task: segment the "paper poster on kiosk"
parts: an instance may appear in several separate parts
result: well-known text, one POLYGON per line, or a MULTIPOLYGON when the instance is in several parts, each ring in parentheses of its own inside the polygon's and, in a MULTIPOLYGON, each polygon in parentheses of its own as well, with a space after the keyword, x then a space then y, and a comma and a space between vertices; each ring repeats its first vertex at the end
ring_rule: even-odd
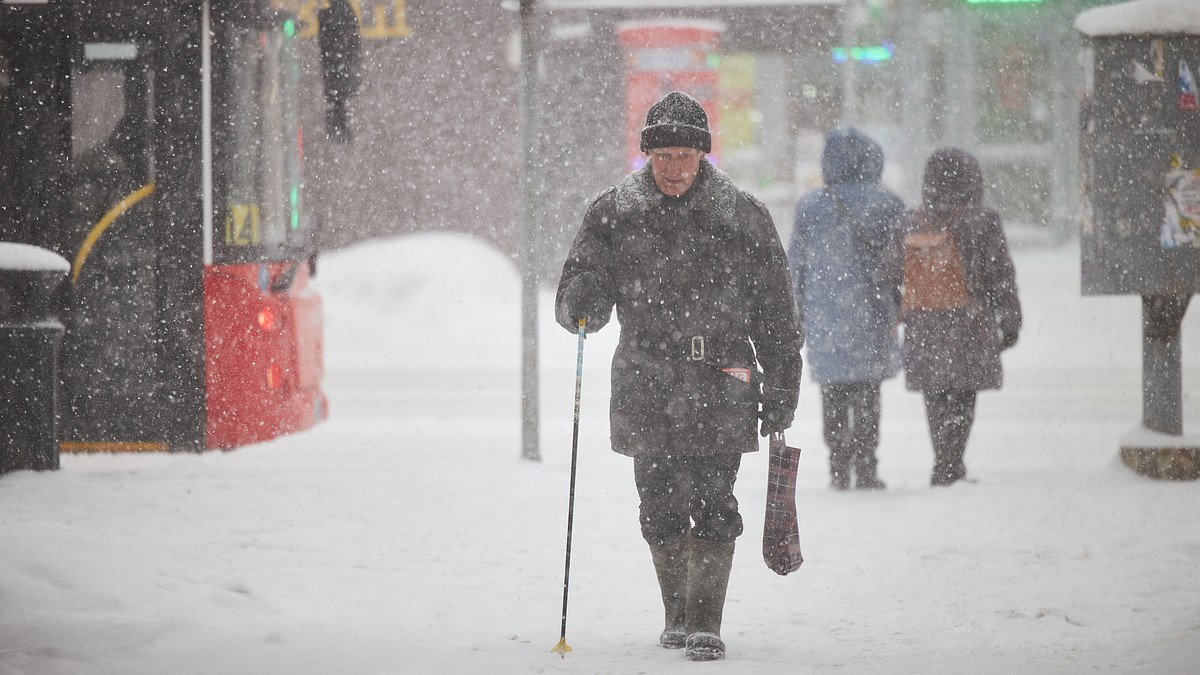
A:
POLYGON ((1177 107, 1181 110, 1190 111, 1194 111, 1198 109, 1198 96, 1196 80, 1191 69, 1186 61, 1180 59, 1178 67, 1178 98, 1177 107))
POLYGON ((1164 220, 1161 227, 1160 241, 1163 248, 1168 249, 1186 246, 1200 247, 1200 169, 1186 169, 1177 153, 1171 156, 1171 170, 1166 173, 1166 193, 1164 203, 1164 220))

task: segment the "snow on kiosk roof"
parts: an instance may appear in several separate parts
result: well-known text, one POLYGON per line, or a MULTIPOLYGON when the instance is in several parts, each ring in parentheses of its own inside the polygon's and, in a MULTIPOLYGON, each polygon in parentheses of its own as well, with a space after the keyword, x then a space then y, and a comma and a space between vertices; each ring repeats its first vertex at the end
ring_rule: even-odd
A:
POLYGON ((1200 3, 1195 0, 1136 0, 1126 3, 1095 8, 1079 13, 1074 24, 1076 30, 1089 37, 1098 37, 1143 34, 1183 34, 1200 35, 1200 3))
POLYGON ((57 271, 65 274, 70 271, 70 263, 63 257, 52 251, 23 243, 7 242, 0 242, 0 270, 17 271, 57 271))

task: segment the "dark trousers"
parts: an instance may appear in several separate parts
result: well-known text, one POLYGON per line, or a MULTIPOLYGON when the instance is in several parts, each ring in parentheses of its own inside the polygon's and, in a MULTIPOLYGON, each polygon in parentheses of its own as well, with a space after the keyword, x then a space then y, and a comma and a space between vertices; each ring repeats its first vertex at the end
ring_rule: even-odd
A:
POLYGON ((640 523, 643 537, 652 546, 662 546, 675 541, 690 530, 697 539, 718 542, 731 542, 743 532, 743 523, 733 491, 741 460, 741 453, 725 453, 709 456, 691 456, 639 455, 634 458, 634 475, 640 499, 640 523))
POLYGON ((964 458, 965 450, 974 420, 977 396, 977 392, 972 390, 931 390, 923 392, 927 417, 935 458, 931 481, 932 485, 948 485, 966 477, 964 458))
POLYGON ((848 476, 849 469, 854 466, 860 476, 875 477, 877 465, 876 450, 878 446, 881 411, 880 396, 880 382, 856 382, 821 385, 824 439, 830 450, 830 464, 835 480, 840 476, 848 476))

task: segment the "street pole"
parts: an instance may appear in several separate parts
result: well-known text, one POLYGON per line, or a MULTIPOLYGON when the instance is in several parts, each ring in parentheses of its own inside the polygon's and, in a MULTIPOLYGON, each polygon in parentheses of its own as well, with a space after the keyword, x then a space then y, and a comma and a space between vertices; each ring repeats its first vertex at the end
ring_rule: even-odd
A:
POLYGON ((521 166, 520 213, 522 232, 522 245, 520 255, 522 284, 522 457, 540 462, 539 433, 538 336, 538 266, 535 251, 537 241, 534 212, 535 188, 535 110, 537 87, 537 62, 538 48, 536 43, 535 0, 521 0, 519 12, 521 36, 520 51, 520 116, 521 166))
POLYGON ((1176 436, 1183 435, 1182 408, 1182 368, 1181 327, 1191 296, 1187 295, 1142 295, 1143 357, 1143 427, 1158 433, 1176 436))

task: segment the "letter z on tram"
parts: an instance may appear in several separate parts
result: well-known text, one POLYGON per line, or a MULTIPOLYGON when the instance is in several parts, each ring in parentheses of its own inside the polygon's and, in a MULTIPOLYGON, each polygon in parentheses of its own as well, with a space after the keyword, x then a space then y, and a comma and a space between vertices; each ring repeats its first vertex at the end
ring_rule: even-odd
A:
POLYGON ((316 231, 305 207, 302 134, 298 112, 300 76, 294 17, 276 8, 277 0, 0 0, 0 238, 54 250, 71 262, 70 278, 63 284, 62 315, 67 329, 60 356, 60 444, 63 451, 198 450, 235 447, 310 427, 327 416, 322 379, 322 305, 314 287, 316 231))

